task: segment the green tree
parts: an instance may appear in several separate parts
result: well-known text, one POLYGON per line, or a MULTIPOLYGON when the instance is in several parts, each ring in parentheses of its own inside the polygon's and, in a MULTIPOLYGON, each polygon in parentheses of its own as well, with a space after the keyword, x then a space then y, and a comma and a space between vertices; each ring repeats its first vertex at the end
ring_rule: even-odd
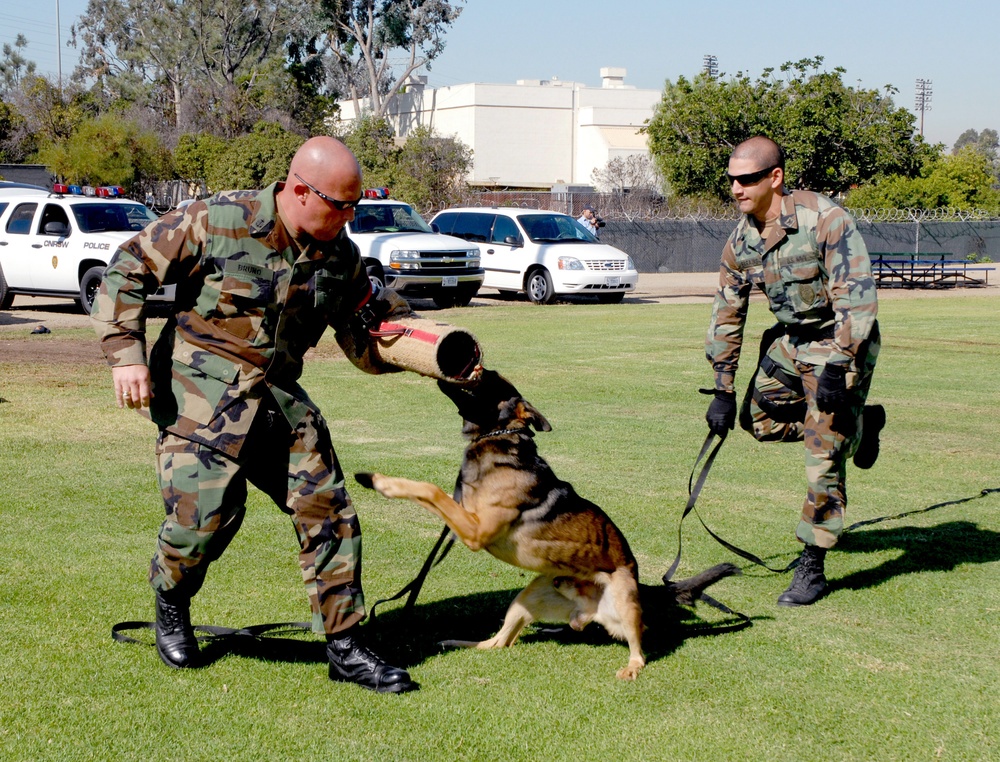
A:
POLYGON ((28 46, 28 40, 24 35, 19 33, 16 37, 14 44, 4 43, 2 50, 3 56, 0 60, 0 94, 6 94, 18 89, 24 78, 34 75, 37 65, 23 56, 23 50, 28 46))
POLYGON ((346 131, 342 132, 337 136, 348 146, 357 158, 364 174, 364 182, 369 187, 391 186, 394 178, 395 160, 397 152, 394 133, 387 119, 366 115, 351 123, 346 131))
POLYGON ((294 154, 304 141, 302 137, 274 123, 260 122, 254 126, 251 132, 225 142, 225 148, 217 153, 211 151, 206 160, 204 179, 210 193, 228 189, 260 189, 273 182, 285 180, 290 162, 294 154))
POLYGON ((320 23, 310 11, 312 0, 89 0, 87 11, 73 28, 72 42, 81 44, 81 62, 75 76, 82 79, 91 78, 113 99, 165 104, 176 130, 192 126, 232 137, 245 131, 262 115, 261 101, 273 102, 296 85, 285 69, 288 42, 318 34, 307 25, 320 23))
POLYGON ((886 178, 848 193, 846 203, 853 208, 862 209, 908 208, 929 210, 946 207, 962 211, 981 210, 996 214, 1000 212, 1000 190, 994 188, 994 165, 975 144, 967 144, 953 154, 939 156, 927 164, 922 175, 915 178, 898 176, 886 178))
POLYGON ((122 119, 119 115, 106 114, 99 117, 85 119, 78 124, 69 137, 47 143, 39 152, 38 159, 62 179, 88 185, 122 185, 130 195, 146 187, 150 179, 169 176, 171 163, 170 154, 162 145, 156 135, 139 127, 134 121, 122 119))
POLYGON ((457 0, 318 0, 328 24, 327 41, 329 45, 334 89, 353 99, 360 114, 360 98, 368 98, 370 111, 374 117, 381 118, 387 114, 395 95, 413 72, 423 66, 430 68, 431 63, 444 49, 444 35, 448 27, 455 22, 463 9, 456 6, 457 0), (397 68, 399 60, 405 61, 401 68, 397 68))
POLYGON ((410 133, 396 155, 392 189, 395 196, 406 201, 422 212, 433 212, 459 203, 467 190, 466 175, 472 163, 472 150, 455 137, 440 137, 428 126, 420 126, 410 133))
POLYGON ((654 161, 675 194, 729 199, 729 186, 723 175, 731 150, 739 143, 756 134, 768 135, 782 146, 786 154, 786 183, 791 187, 808 188, 833 195, 860 183, 892 174, 916 176, 929 150, 914 130, 915 116, 893 104, 891 86, 883 92, 851 88, 841 81, 845 70, 821 71, 822 57, 783 64, 781 80, 768 68, 755 81, 742 72, 727 80, 701 74, 690 81, 682 77, 666 84, 663 96, 646 128, 654 161))

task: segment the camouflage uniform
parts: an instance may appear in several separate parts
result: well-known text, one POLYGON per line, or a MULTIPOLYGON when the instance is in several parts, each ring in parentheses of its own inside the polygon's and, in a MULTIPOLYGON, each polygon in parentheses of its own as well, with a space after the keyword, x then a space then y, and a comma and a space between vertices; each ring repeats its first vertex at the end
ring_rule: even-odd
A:
POLYGON ((375 297, 357 249, 343 231, 331 243, 293 239, 277 213, 277 183, 259 192, 229 191, 163 217, 121 247, 109 265, 91 315, 110 366, 146 364, 144 302, 162 284, 177 284, 174 310, 148 358, 153 391, 149 415, 160 429, 156 450, 159 480, 167 512, 150 569, 150 583, 160 594, 174 589, 191 596, 199 589, 208 565, 222 554, 242 522, 247 481, 262 489, 292 518, 302 547, 298 558, 311 603, 316 632, 341 632, 364 618, 364 603, 360 579, 361 533, 322 413, 298 383, 305 352, 316 345, 327 326, 335 328, 337 341, 354 364, 371 374, 394 370, 373 358, 367 333, 354 330, 357 311, 376 303, 393 316, 410 312, 404 300, 386 289, 375 297))
POLYGON ((751 290, 755 285, 764 292, 778 323, 761 341, 761 359, 740 412, 740 424, 760 441, 805 441, 808 491, 796 535, 804 543, 825 548, 834 546, 842 531, 846 506, 845 465, 860 443, 860 417, 868 393, 880 345, 876 291, 866 247, 850 216, 829 198, 812 192, 797 190, 783 195, 780 216, 765 242, 748 216, 743 219, 728 239, 723 251, 719 285, 706 342, 706 354, 715 371, 715 389, 733 392, 751 290), (816 406, 817 381, 827 362, 847 366, 846 384, 852 395, 852 409, 846 416, 823 414, 816 406))

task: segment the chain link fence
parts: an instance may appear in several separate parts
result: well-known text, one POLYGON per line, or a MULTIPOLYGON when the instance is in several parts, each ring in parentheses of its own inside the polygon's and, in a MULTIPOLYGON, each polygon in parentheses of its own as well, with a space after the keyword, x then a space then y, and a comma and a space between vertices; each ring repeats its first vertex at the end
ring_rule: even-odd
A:
MULTIPOLYGON (((485 191, 468 195, 464 203, 470 206, 502 206, 552 210, 578 217, 586 205, 594 207, 607 224, 600 231, 601 240, 630 254, 640 272, 711 272, 717 270, 722 248, 739 218, 739 211, 732 205, 693 204, 683 207, 669 206, 656 194, 609 194, 578 192, 485 191)), ((1000 219, 982 212, 944 209, 928 210, 895 209, 891 210, 851 210, 870 253, 946 253, 950 258, 1000 262, 1000 219)))

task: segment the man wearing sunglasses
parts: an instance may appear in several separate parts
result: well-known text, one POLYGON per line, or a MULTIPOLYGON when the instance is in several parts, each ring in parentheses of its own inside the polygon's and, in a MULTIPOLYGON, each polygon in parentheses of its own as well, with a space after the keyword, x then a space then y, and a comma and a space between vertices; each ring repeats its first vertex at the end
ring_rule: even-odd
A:
POLYGON ((369 329, 386 317, 410 314, 408 304, 388 288, 374 293, 358 251, 344 231, 362 194, 360 167, 352 153, 332 137, 309 139, 292 158, 287 178, 260 191, 226 191, 163 216, 115 252, 91 314, 112 372, 117 404, 146 414, 160 427, 155 456, 166 513, 148 576, 156 597, 156 645, 161 659, 173 669, 199 666, 201 657, 190 619, 189 603, 202 586, 209 565, 221 556, 243 522, 248 481, 270 497, 292 519, 301 547, 298 558, 311 606, 313 630, 326 635, 330 677, 381 692, 405 692, 418 687, 405 670, 391 666, 362 643, 359 625, 365 614, 361 580, 361 534, 325 419, 298 381, 306 351, 315 346, 328 325, 350 361, 370 374, 394 371, 374 357, 369 329), (160 285, 176 285, 174 309, 146 361, 144 302, 160 285))
POLYGON ((751 292, 755 286, 764 293, 777 322, 761 339, 758 363, 739 411, 740 426, 760 441, 805 441, 808 490, 795 535, 804 545, 791 585, 778 597, 778 605, 797 606, 813 604, 826 591, 825 552, 835 545, 842 531, 847 502, 845 487, 846 465, 850 457, 858 468, 870 468, 878 457, 879 433, 886 421, 883 406, 865 406, 880 345, 876 291, 866 247, 850 215, 830 199, 814 192, 784 189, 784 153, 774 141, 758 135, 738 145, 730 157, 727 175, 736 204, 744 215, 724 246, 719 281, 705 350, 716 377, 707 419, 711 431, 721 436, 734 427, 737 416, 735 380, 751 292))

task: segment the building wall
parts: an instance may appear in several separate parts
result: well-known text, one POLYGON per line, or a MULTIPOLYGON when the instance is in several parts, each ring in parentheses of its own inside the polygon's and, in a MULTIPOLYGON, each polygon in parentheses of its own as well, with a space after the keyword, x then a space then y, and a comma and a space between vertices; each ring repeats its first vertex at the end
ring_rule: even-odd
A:
MULTIPOLYGON (((430 125, 439 135, 456 137, 473 150, 473 164, 467 180, 484 188, 497 187, 549 188, 555 184, 591 184, 593 169, 604 167, 611 158, 649 152, 643 135, 638 134, 662 94, 657 91, 623 87, 624 70, 615 70, 617 78, 605 78, 605 87, 589 87, 579 83, 554 80, 522 80, 516 84, 472 83, 434 89, 417 84, 396 99, 390 119, 398 135, 404 137, 417 125, 430 125)), ((341 104, 341 118, 348 122, 354 119, 354 104, 346 101, 341 104)))

